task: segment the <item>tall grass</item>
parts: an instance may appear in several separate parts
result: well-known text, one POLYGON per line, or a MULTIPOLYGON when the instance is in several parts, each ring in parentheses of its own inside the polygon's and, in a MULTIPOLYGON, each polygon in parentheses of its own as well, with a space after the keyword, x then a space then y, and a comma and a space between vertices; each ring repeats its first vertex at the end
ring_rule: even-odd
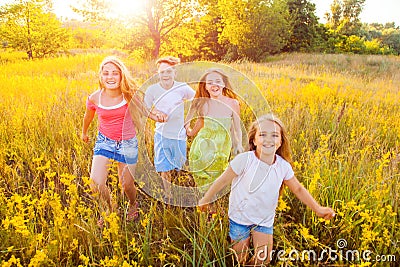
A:
MULTIPOLYGON (((140 218, 137 223, 126 222, 123 213, 106 215, 104 228, 98 228, 95 224, 101 211, 91 195, 88 185, 92 151, 92 145, 86 145, 79 140, 86 96, 97 88, 97 68, 104 56, 99 53, 34 61, 10 60, 1 62, 0 83, 0 261, 3 266, 232 266, 234 262, 227 238, 226 197, 221 200, 222 211, 210 221, 195 209, 166 206, 144 193, 139 194, 140 218)), ((363 260, 325 257, 320 261, 274 257, 273 264, 294 266, 325 265, 362 265, 397 266, 394 262, 375 262, 376 255, 396 255, 397 264, 400 260, 399 202, 400 126, 400 61, 399 57, 294 54, 277 56, 267 63, 259 64, 248 62, 232 63, 228 66, 241 72, 255 83, 237 89, 247 102, 242 105, 242 120, 245 128, 252 119, 252 112, 258 114, 271 109, 287 124, 293 151, 295 173, 299 179, 320 203, 334 207, 337 215, 332 221, 320 220, 287 191, 279 205, 275 225, 274 250, 294 251, 313 250, 320 252, 328 248, 339 251, 371 251, 370 262, 363 260), (347 241, 346 247, 338 246, 338 240, 347 241), (257 85, 259 92, 244 92, 254 90, 257 85)), ((139 64, 124 59, 140 85, 153 75, 153 63, 139 64)), ((119 186, 115 164, 111 164, 109 184, 114 198, 122 208, 128 206, 119 186)), ((96 134, 96 126, 92 125, 90 132, 93 140, 96 134)), ((244 83, 234 79, 234 87, 244 83)))

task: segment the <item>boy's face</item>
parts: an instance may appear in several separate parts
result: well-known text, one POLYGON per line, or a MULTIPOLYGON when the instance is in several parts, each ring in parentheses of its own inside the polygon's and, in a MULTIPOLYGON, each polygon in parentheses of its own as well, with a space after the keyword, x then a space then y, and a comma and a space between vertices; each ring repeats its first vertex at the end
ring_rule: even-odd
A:
POLYGON ((165 89, 170 89, 173 85, 176 75, 176 71, 175 67, 168 64, 164 62, 161 62, 158 68, 158 72, 161 86, 165 89))

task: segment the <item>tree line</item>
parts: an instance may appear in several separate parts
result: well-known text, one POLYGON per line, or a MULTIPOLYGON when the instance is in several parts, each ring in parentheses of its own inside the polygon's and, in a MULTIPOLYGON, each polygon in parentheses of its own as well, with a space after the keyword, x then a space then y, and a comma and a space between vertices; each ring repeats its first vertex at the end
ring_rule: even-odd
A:
POLYGON ((316 13, 315 3, 305 0, 146 0, 144 10, 128 20, 122 20, 117 17, 109 17, 111 0, 82 0, 72 8, 82 19, 61 20, 53 13, 52 0, 19 0, 0 6, 0 39, 4 49, 8 48, 25 51, 29 58, 49 56, 65 52, 73 48, 115 48, 127 51, 134 57, 141 60, 149 60, 157 57, 161 54, 173 54, 185 60, 218 60, 232 61, 242 59, 254 61, 263 61, 270 55, 285 52, 351 53, 360 54, 400 54, 400 29, 394 22, 384 24, 374 23, 370 24, 362 23, 359 17, 364 7, 365 0, 333 0, 330 6, 330 11, 325 14, 326 23, 320 23, 316 13))

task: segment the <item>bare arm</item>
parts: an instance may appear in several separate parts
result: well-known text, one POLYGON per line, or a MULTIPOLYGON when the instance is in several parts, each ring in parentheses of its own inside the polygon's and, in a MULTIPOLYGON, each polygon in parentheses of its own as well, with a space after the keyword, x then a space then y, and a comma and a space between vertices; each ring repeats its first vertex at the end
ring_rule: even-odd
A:
POLYGON ((194 113, 193 102, 190 107, 186 117, 185 119, 184 126, 186 130, 186 134, 191 137, 192 136, 191 134, 192 128, 190 126, 191 121, 193 118, 194 113))
POLYGON ((201 129, 204 125, 204 118, 202 117, 198 117, 193 128, 190 128, 190 123, 194 116, 195 112, 195 108, 193 107, 195 102, 195 100, 194 100, 189 110, 185 120, 185 126, 186 132, 189 137, 192 137, 196 135, 201 129))
POLYGON ((298 178, 294 177, 292 178, 284 181, 284 184, 288 186, 291 191, 295 194, 297 198, 314 211, 317 215, 317 216, 321 217, 325 219, 330 219, 334 217, 335 215, 334 211, 331 208, 327 207, 320 206, 316 200, 312 197, 308 190, 304 188, 297 179, 298 178))
POLYGON ((89 109, 87 108, 84 115, 82 130, 81 138, 84 142, 88 143, 89 142, 89 138, 87 133, 91 122, 92 122, 95 114, 95 110, 89 109))
POLYGON ((244 151, 242 144, 242 132, 240 122, 240 107, 238 101, 234 100, 233 103, 232 107, 233 113, 233 152, 235 155, 240 153, 244 151))
POLYGON ((167 121, 168 117, 167 114, 164 113, 160 111, 153 107, 150 111, 150 109, 148 106, 149 102, 152 103, 152 101, 146 93, 142 101, 142 99, 139 94, 136 94, 132 99, 132 103, 138 106, 141 113, 143 115, 147 118, 147 117, 157 122, 163 122, 167 121))
POLYGON ((196 122, 193 128, 188 127, 187 130, 187 135, 190 137, 196 136, 199 131, 203 128, 204 124, 204 118, 202 117, 198 117, 200 118, 197 118, 196 122))
POLYGON ((226 186, 232 182, 232 180, 238 175, 232 170, 233 169, 229 166, 217 179, 211 186, 200 201, 199 202, 198 207, 199 205, 200 210, 204 211, 206 210, 208 205, 213 199, 215 195, 219 192, 226 186))
POLYGON ((146 113, 147 115, 148 113, 148 117, 153 120, 157 122, 166 122, 168 118, 168 116, 164 113, 154 108, 149 112, 148 109, 146 113))

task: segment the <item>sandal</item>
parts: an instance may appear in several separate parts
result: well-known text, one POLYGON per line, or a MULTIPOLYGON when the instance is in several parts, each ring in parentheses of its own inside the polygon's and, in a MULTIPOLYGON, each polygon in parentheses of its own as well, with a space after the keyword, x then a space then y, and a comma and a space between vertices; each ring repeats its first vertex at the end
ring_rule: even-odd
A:
POLYGON ((126 221, 130 222, 132 221, 136 221, 139 217, 138 203, 136 202, 134 206, 135 207, 129 207, 129 209, 126 215, 126 221))

